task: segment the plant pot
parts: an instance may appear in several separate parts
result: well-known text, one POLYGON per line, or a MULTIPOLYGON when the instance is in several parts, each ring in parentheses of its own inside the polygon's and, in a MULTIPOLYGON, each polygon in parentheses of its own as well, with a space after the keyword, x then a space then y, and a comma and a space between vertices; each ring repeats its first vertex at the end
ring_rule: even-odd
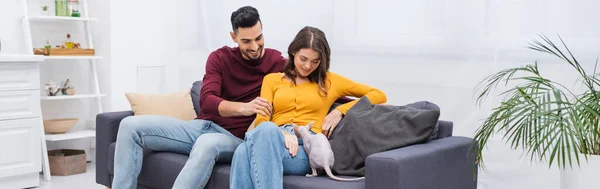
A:
POLYGON ((560 171, 561 177, 561 189, 585 189, 598 188, 598 180, 600 173, 600 155, 595 155, 589 156, 587 161, 584 159, 583 154, 580 154, 580 166, 575 165, 571 168, 566 168, 560 171))

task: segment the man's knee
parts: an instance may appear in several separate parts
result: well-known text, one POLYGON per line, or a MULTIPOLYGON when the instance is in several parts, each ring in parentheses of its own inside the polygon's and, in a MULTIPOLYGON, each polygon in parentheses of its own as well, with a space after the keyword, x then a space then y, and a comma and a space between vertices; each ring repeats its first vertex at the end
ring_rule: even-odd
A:
POLYGON ((128 134, 128 135, 132 134, 136 134, 142 132, 152 132, 156 130, 156 128, 168 128, 172 127, 176 124, 180 124, 180 120, 173 118, 165 116, 147 115, 138 115, 136 116, 129 116, 121 120, 119 127, 119 133, 128 134))
POLYGON ((231 136, 220 133, 206 133, 197 137, 196 142, 195 142, 191 153, 206 156, 212 157, 213 156, 217 156, 221 153, 232 153, 238 147, 239 143, 236 139, 231 136))
POLYGON ((135 133, 139 128, 143 127, 144 119, 143 121, 144 117, 142 116, 128 116, 121 120, 118 133, 121 134, 128 134, 135 133))

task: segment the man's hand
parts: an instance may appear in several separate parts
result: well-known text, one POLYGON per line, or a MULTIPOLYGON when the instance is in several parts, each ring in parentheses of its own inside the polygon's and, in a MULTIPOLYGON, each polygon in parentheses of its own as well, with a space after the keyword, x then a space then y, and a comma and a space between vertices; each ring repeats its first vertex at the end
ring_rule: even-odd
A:
POLYGON ((293 158, 294 157, 297 155, 298 147, 298 140, 297 136, 292 134, 284 133, 285 142, 285 146, 289 151, 289 152, 293 158))
POLYGON ((263 98, 259 97, 258 97, 253 100, 247 103, 242 103, 240 106, 238 110, 240 114, 246 116, 250 116, 255 114, 259 114, 266 117, 270 117, 272 113, 272 109, 273 109, 269 101, 263 98))
POLYGON ((329 138, 333 132, 338 123, 341 121, 343 113, 336 109, 335 109, 329 113, 325 118, 322 125, 322 133, 328 137, 329 138))

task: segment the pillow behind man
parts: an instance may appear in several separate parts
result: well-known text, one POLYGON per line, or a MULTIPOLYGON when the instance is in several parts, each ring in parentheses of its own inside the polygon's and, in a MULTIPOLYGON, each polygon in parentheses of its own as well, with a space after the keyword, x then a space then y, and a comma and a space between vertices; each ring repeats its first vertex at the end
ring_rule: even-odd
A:
POLYGON ((186 91, 162 94, 152 94, 130 93, 125 94, 127 98, 130 103, 134 115, 159 115, 172 117, 177 118, 183 120, 194 120, 197 116, 192 103, 192 99, 189 90, 186 91))

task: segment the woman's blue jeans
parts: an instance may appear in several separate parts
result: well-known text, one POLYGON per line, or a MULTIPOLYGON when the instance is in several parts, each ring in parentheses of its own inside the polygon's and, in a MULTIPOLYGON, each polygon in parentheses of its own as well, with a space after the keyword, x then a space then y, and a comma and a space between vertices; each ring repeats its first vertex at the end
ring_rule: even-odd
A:
POLYGON ((293 158, 284 144, 284 136, 281 130, 293 134, 293 128, 290 124, 279 127, 275 124, 271 122, 264 122, 259 125, 253 130, 247 133, 244 142, 237 147, 233 157, 230 178, 230 188, 235 189, 249 188, 266 189, 283 189, 283 175, 305 175, 311 172, 307 154, 304 150, 301 139, 299 139, 298 154, 293 158))

